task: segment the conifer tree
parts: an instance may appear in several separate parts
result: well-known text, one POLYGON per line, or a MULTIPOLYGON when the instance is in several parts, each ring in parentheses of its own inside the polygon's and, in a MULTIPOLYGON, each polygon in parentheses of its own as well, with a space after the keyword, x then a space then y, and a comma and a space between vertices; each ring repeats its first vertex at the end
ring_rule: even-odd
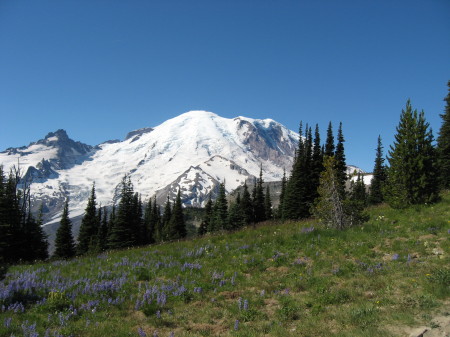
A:
POLYGON ((265 220, 271 220, 273 217, 272 204, 271 200, 269 184, 268 186, 267 184, 266 188, 264 205, 265 213, 265 220))
POLYGON ((178 190, 177 196, 173 207, 171 217, 169 223, 169 240, 175 240, 184 238, 187 236, 187 232, 183 212, 180 190, 178 190))
POLYGON ((386 174, 386 167, 384 163, 383 150, 382 142, 381 140, 381 136, 379 136, 377 145, 375 162, 373 172, 373 176, 370 187, 369 202, 371 204, 378 204, 384 201, 383 193, 382 191, 387 177, 386 174))
POLYGON ((436 201, 438 197, 437 170, 436 163, 436 155, 435 150, 432 145, 433 140, 433 136, 428 124, 425 119, 423 111, 419 113, 415 110, 413 111, 409 99, 406 105, 406 109, 402 111, 399 124, 396 128, 397 132, 394 143, 390 150, 388 159, 390 166, 388 169, 388 176, 384 191, 386 201, 394 208, 403 208, 409 205, 426 203, 436 201))
POLYGON ((33 218, 30 212, 28 213, 24 228, 25 231, 26 253, 24 257, 26 261, 41 260, 45 260, 49 257, 48 252, 48 246, 47 237, 42 228, 43 222, 43 214, 42 205, 41 205, 37 221, 33 218))
POLYGON ((125 176, 122 180, 121 196, 109 239, 109 248, 116 249, 124 248, 133 246, 135 243, 135 234, 132 222, 135 214, 133 207, 133 199, 134 195, 133 186, 129 177, 125 176))
POLYGON ((214 231, 224 230, 228 228, 228 203, 226 197, 226 192, 224 183, 219 184, 219 194, 214 206, 214 210, 212 218, 212 226, 214 231))
POLYGON ((242 211, 244 221, 245 225, 250 225, 253 221, 253 208, 250 193, 249 193, 247 184, 245 181, 243 189, 244 188, 242 196, 240 203, 240 207, 242 211))
MULTIPOLYGON (((144 227, 143 233, 144 239, 144 244, 151 244, 155 242, 154 236, 155 228, 155 222, 152 203, 151 198, 150 198, 145 208, 144 215, 143 225, 144 227)), ((156 199, 155 202, 156 204, 156 199)))
POLYGON ((112 233, 116 217, 116 206, 114 205, 113 204, 111 213, 108 220, 107 241, 107 246, 108 248, 111 247, 111 241, 112 233))
POLYGON ((366 188, 363 177, 362 177, 360 172, 358 172, 357 178, 355 182, 353 183, 352 181, 352 185, 350 199, 354 201, 360 202, 364 208, 367 204, 367 197, 366 188))
POLYGON ((448 86, 449 92, 444 99, 446 103, 445 110, 444 114, 439 114, 442 119, 442 124, 440 128, 439 135, 437 141, 437 150, 439 169, 439 178, 440 186, 445 189, 450 189, 450 81, 448 81, 448 86))
POLYGON ((320 175, 323 170, 323 155, 322 148, 320 140, 320 134, 318 125, 316 123, 315 132, 313 147, 312 159, 311 170, 311 176, 310 180, 311 186, 311 200, 314 201, 318 196, 317 190, 319 185, 320 179, 320 175))
POLYGON ((72 231, 71 221, 69 217, 68 199, 66 199, 59 227, 56 234, 55 243, 55 248, 54 257, 64 259, 70 258, 75 256, 75 243, 73 238, 72 231))
POLYGON ((102 207, 104 208, 99 208, 99 219, 101 216, 101 220, 97 235, 98 241, 97 240, 98 251, 105 251, 108 247, 108 228, 107 211, 106 207, 102 207))
POLYGON ((283 172, 283 175, 281 183, 281 190, 279 198, 279 204, 277 214, 278 218, 283 218, 283 202, 285 194, 286 186, 287 182, 285 169, 283 172))
POLYGON ((96 203, 95 182, 92 187, 91 192, 85 211, 85 213, 82 219, 79 231, 77 249, 77 253, 81 255, 86 253, 90 250, 95 248, 97 241, 96 237, 98 233, 99 224, 99 220, 97 214, 96 203))
POLYGON ((335 154, 334 137, 333 135, 332 124, 330 120, 327 131, 327 136, 324 151, 324 156, 332 157, 335 154))
POLYGON ((134 245, 141 245, 145 243, 145 235, 147 234, 145 231, 142 216, 142 208, 143 210, 141 196, 137 192, 133 194, 132 205, 132 216, 130 220, 129 219, 132 229, 134 245))
POLYGON ((211 226, 210 225, 212 212, 213 204, 211 198, 211 194, 205 206, 205 213, 201 223, 198 229, 198 235, 203 235, 212 230, 211 226))
POLYGON ((171 218, 172 214, 172 207, 168 194, 166 203, 164 208, 164 212, 161 221, 161 232, 160 239, 161 241, 168 240, 170 235, 169 228, 169 222, 171 218))
POLYGON ((262 165, 260 168, 260 174, 255 186, 255 196, 253 201, 254 209, 254 220, 256 223, 264 221, 266 218, 266 214, 264 200, 265 199, 263 186, 263 182, 262 165))
POLYGON ((347 169, 344 148, 344 139, 342 129, 342 121, 339 126, 337 138, 338 144, 337 142, 335 153, 334 155, 336 160, 336 171, 338 179, 339 184, 341 189, 341 193, 345 194, 345 185, 347 180, 346 167, 347 169))
POLYGON ((152 209, 153 216, 152 220, 154 230, 153 233, 154 242, 160 242, 162 238, 162 223, 160 206, 156 203, 156 196, 155 196, 152 209))
POLYGON ((243 227, 245 225, 243 212, 241 206, 241 199, 239 191, 235 201, 235 202, 231 204, 229 211, 228 228, 226 229, 233 230, 243 227))

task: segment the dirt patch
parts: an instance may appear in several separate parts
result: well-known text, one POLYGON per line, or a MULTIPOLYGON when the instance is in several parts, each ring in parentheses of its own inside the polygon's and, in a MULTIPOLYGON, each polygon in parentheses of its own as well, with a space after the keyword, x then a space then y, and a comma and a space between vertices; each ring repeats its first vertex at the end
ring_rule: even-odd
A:
POLYGON ((271 267, 267 268, 268 273, 269 272, 273 272, 283 274, 287 274, 289 272, 289 268, 285 266, 281 266, 279 267, 271 267))
POLYGON ((224 291, 219 294, 219 295, 223 297, 225 298, 223 299, 235 299, 239 297, 240 297, 240 293, 236 291, 224 291))
POLYGON ((190 325, 190 329, 195 332, 202 333, 206 333, 205 332, 210 334, 217 335, 215 336, 221 335, 229 329, 219 323, 217 324, 195 323, 190 325))

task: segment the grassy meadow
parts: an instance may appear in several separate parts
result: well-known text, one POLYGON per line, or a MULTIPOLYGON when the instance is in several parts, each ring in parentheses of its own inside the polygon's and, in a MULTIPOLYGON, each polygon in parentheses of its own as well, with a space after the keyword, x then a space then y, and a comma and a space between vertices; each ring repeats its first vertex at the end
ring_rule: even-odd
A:
POLYGON ((223 233, 185 241, 111 252, 69 260, 11 267, 4 281, 0 281, 0 336, 177 336, 401 336, 401 328, 421 324, 431 324, 434 314, 449 315, 450 275, 450 193, 445 193, 439 204, 395 210, 383 205, 369 209, 370 219, 365 225, 342 231, 327 229, 314 220, 288 223, 269 223, 232 233, 223 233))

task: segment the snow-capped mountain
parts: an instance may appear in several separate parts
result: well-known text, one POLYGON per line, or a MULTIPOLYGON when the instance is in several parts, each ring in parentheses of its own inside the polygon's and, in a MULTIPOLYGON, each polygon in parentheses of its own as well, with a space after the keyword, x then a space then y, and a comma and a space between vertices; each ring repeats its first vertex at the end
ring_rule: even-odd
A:
POLYGON ((65 197, 70 197, 69 205, 72 218, 83 214, 92 185, 95 181, 98 204, 109 206, 116 202, 118 187, 124 175, 128 173, 134 186, 135 191, 141 193, 144 200, 155 195, 161 204, 168 195, 172 199, 180 188, 184 205, 201 206, 211 195, 214 197, 221 182, 225 182, 226 190, 230 192, 258 175, 261 167, 266 181, 280 181, 285 168, 288 173, 291 168, 298 142, 298 134, 270 119, 259 120, 242 117, 231 119, 223 118, 211 112, 201 111, 190 111, 167 121, 156 127, 139 129, 128 133, 124 141, 109 141, 94 147, 71 140, 63 129, 50 133, 42 140, 32 143, 28 147, 12 148, 0 153, 0 162, 6 170, 19 163, 20 167, 27 176, 33 178, 31 189, 34 208, 44 203, 45 219, 47 223, 58 222, 65 197))

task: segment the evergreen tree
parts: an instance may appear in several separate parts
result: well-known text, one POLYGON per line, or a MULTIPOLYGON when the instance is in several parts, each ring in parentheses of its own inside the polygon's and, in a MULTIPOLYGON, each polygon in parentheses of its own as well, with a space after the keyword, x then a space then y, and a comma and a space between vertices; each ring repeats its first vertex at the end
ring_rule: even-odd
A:
POLYGON ((112 209, 108 222, 107 239, 107 246, 108 248, 111 247, 112 233, 116 217, 116 206, 114 205, 113 204, 112 209))
POLYGON ((285 194, 286 186, 287 183, 286 174, 285 170, 284 170, 282 179, 281 184, 281 190, 279 198, 279 203, 277 215, 279 219, 283 218, 283 202, 285 194))
POLYGON ((257 223, 266 220, 266 216, 265 205, 264 203, 265 199, 263 186, 263 182, 262 165, 260 168, 260 174, 255 186, 255 195, 253 200, 254 212, 254 221, 257 223))
POLYGON ((347 179, 346 168, 347 170, 344 148, 344 139, 342 129, 342 123, 340 123, 338 131, 337 140, 338 142, 336 146, 335 154, 334 154, 336 161, 336 171, 340 187, 341 193, 345 194, 345 187, 347 179))
POLYGON ((66 199, 59 227, 56 234, 55 243, 55 248, 54 257, 59 258, 66 259, 75 256, 75 245, 72 233, 72 229, 71 222, 69 218, 68 200, 66 199))
POLYGON ((185 238, 187 235, 186 227, 183 212, 180 190, 178 190, 177 196, 173 207, 171 217, 169 223, 169 240, 175 240, 185 238))
POLYGON ((436 155, 435 150, 432 145, 433 137, 431 130, 429 130, 429 124, 425 121, 424 112, 418 113, 416 109, 413 111, 409 99, 406 105, 406 109, 402 111, 399 124, 396 129, 397 133, 395 137, 394 145, 390 148, 388 160, 390 165, 388 169, 388 176, 384 191, 386 201, 394 208, 402 208, 409 205, 426 203, 436 201, 438 197, 437 170, 436 163, 436 155))
POLYGON ((353 183, 352 181, 352 185, 350 198, 351 200, 360 202, 363 206, 367 206, 367 197, 366 188, 363 177, 362 177, 360 172, 358 172, 357 178, 355 182, 353 183))
POLYGON ((448 81, 449 92, 444 100, 446 103, 445 109, 445 113, 439 115, 442 119, 442 123, 437 141, 437 150, 439 169, 439 179, 441 187, 446 189, 450 189, 450 81, 448 81))
POLYGON ((135 234, 132 222, 135 214, 133 207, 133 201, 134 195, 133 186, 129 177, 125 176, 122 180, 121 197, 109 238, 109 248, 116 249, 124 248, 133 246, 135 243, 135 234))
POLYGON ((142 201, 140 196, 137 192, 133 194, 132 205, 132 217, 129 219, 132 229, 134 245, 141 245, 145 243, 145 235, 147 235, 145 228, 144 230, 144 225, 142 217, 142 201))
POLYGON ((99 225, 97 237, 98 239, 97 243, 98 251, 105 251, 108 247, 108 228, 107 211, 106 207, 103 207, 103 211, 101 207, 100 209, 99 207, 99 218, 101 217, 100 227, 99 225))
POLYGON ((239 229, 245 225, 243 212, 241 206, 241 199, 240 194, 239 192, 234 203, 232 203, 230 207, 229 212, 228 225, 229 223, 228 229, 231 230, 239 229))
POLYGON ((226 198, 226 194, 225 187, 224 183, 221 183, 219 187, 219 194, 214 206, 212 225, 214 231, 220 231, 218 230, 228 229, 228 203, 226 198))
POLYGON ((201 223, 198 229, 198 235, 203 235, 212 230, 211 226, 210 225, 212 213, 213 204, 211 198, 211 194, 205 206, 205 213, 201 223))
POLYGON ((248 187, 246 181, 244 184, 244 188, 242 197, 240 203, 240 207, 242 211, 244 222, 247 226, 253 222, 253 207, 250 194, 248 190, 248 187))
POLYGON ((319 189, 318 188, 319 196, 316 201, 314 209, 314 215, 324 222, 326 226, 342 230, 348 227, 360 224, 369 219, 364 213, 360 203, 349 200, 344 200, 340 191, 341 186, 338 177, 336 166, 336 159, 333 157, 325 157, 324 162, 324 170, 321 174, 319 189))
POLYGON ((381 140, 381 135, 378 138, 378 143, 376 151, 376 155, 374 167, 373 172, 373 177, 371 182, 369 198, 369 204, 376 204, 383 203, 384 199, 382 191, 387 177, 386 174, 386 168, 384 163, 383 152, 383 148, 381 140))
POLYGON ((319 185, 320 179, 320 175, 323 170, 323 155, 322 148, 320 140, 320 134, 318 125, 316 123, 315 131, 315 135, 313 144, 313 148, 311 168, 311 176, 310 180, 311 186, 311 200, 314 201, 318 196, 317 190, 319 185))
MULTIPOLYGON (((143 225, 144 227, 143 233, 144 239, 144 244, 151 244, 155 242, 154 236, 155 228, 155 222, 153 208, 151 198, 150 198, 145 208, 144 215, 143 225)), ((155 202, 156 204, 156 199, 155 202)))
POLYGON ((172 214, 172 208, 169 196, 167 196, 167 200, 164 208, 164 212, 161 221, 161 235, 160 239, 161 241, 168 240, 170 239, 169 222, 171 218, 172 214))
POLYGON ((26 247, 24 259, 28 261, 39 260, 45 260, 49 257, 48 252, 48 246, 47 237, 42 228, 43 222, 43 214, 42 207, 41 205, 37 221, 32 217, 29 211, 24 226, 26 247))
POLYGON ((324 156, 332 157, 335 154, 334 137, 333 135, 332 124, 330 120, 327 131, 327 136, 324 151, 324 156))
POLYGON ((99 225, 99 220, 97 216, 95 187, 95 184, 93 184, 86 208, 85 213, 82 219, 79 231, 77 249, 77 253, 81 255, 87 253, 89 250, 94 249, 97 243, 97 237, 99 225))
POLYGON ((162 222, 160 206, 156 204, 156 196, 155 196, 152 209, 153 216, 152 221, 153 219, 153 228, 154 226, 153 237, 155 242, 160 242, 162 239, 162 222))
POLYGON ((266 187, 264 206, 265 212, 265 218, 266 220, 270 220, 273 218, 272 205, 270 194, 270 189, 268 184, 266 187))

